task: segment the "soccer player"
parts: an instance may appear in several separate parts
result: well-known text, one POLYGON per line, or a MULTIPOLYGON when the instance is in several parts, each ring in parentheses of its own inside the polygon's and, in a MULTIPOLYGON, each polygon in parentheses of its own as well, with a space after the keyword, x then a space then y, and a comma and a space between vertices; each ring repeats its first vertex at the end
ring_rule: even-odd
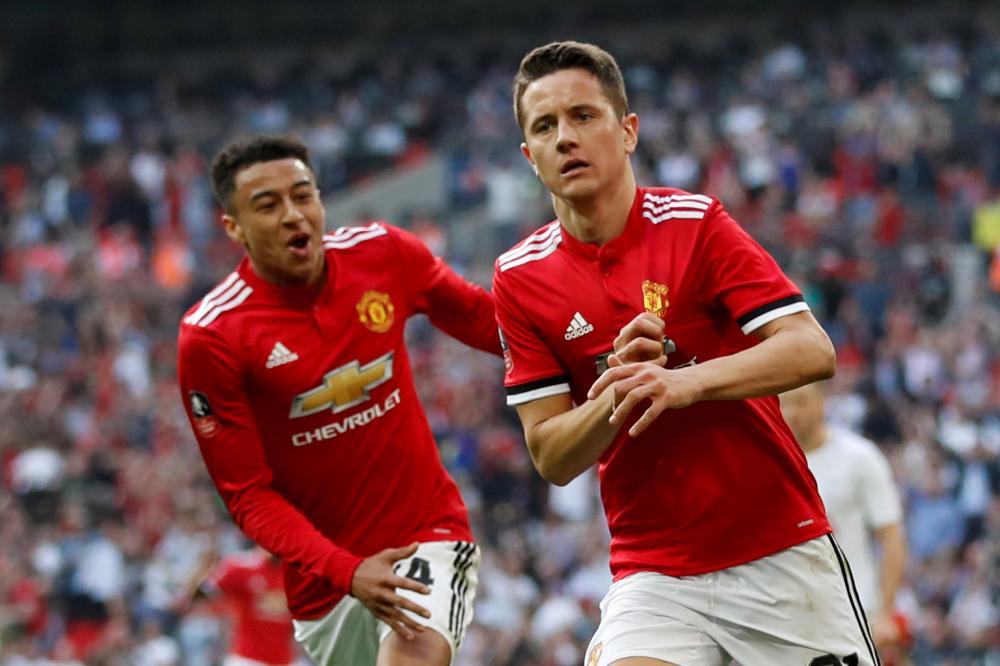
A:
POLYGON ((256 548, 247 552, 230 555, 216 562, 206 561, 204 580, 196 581, 196 597, 201 595, 227 603, 233 615, 233 629, 229 647, 222 666, 290 666, 297 662, 292 633, 292 619, 288 611, 283 585, 280 562, 270 554, 256 548))
POLYGON ((902 522, 902 507, 888 461, 873 442, 847 430, 826 425, 824 418, 824 397, 822 385, 815 382, 780 395, 782 414, 806 455, 809 467, 816 480, 832 528, 851 564, 861 603, 872 623, 873 635, 879 648, 899 642, 900 632, 894 612, 897 592, 905 569, 906 551, 902 522), (879 559, 878 572, 875 564, 876 540, 878 545, 879 559))
POLYGON ((225 210, 222 219, 227 235, 247 250, 238 268, 185 314, 179 330, 179 384, 207 468, 237 525, 254 541, 283 561, 285 589, 298 640, 317 664, 449 664, 471 618, 479 557, 459 490, 444 468, 414 387, 403 334, 408 317, 425 312, 436 326, 473 347, 500 354, 490 294, 456 275, 412 234, 381 222, 325 233, 325 215, 306 147, 293 139, 265 136, 227 146, 215 159, 212 172, 215 191, 225 210))
POLYGON ((563 485, 598 462, 602 499, 612 536, 611 563, 614 582, 602 605, 602 619, 587 651, 587 664, 709 666, 735 659, 744 664, 876 664, 877 658, 843 555, 834 542, 807 461, 781 417, 776 393, 832 375, 835 361, 832 346, 795 287, 714 198, 667 188, 637 187, 629 159, 636 147, 639 119, 628 111, 622 75, 612 56, 592 45, 563 41, 540 47, 525 55, 514 82, 515 115, 524 135, 522 151, 551 195, 557 218, 496 259, 494 294, 505 351, 507 403, 516 406, 534 464, 545 479, 563 485))

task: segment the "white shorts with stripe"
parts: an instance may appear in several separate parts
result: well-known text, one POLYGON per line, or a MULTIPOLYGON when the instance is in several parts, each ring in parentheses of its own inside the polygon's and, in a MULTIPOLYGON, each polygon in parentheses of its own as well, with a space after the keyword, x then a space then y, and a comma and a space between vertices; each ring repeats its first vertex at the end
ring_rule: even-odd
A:
MULTIPOLYGON (((428 609, 431 613, 429 620, 404 610, 409 617, 442 635, 451 646, 452 660, 473 617, 473 601, 478 582, 478 570, 480 563, 480 550, 474 543, 457 541, 422 542, 414 555, 397 563, 395 568, 398 574, 418 580, 432 588, 428 596, 398 588, 399 594, 428 609)), ((327 615, 317 620, 294 620, 295 638, 318 666, 375 666, 380 643, 391 633, 391 627, 376 619, 361 602, 347 595, 327 615)))
POLYGON ((585 666, 608 666, 626 657, 648 657, 685 666, 721 666, 733 659, 747 666, 766 664, 773 666, 880 666, 867 621, 860 605, 847 561, 832 536, 826 535, 746 564, 698 576, 673 577, 651 572, 637 573, 614 583, 601 604, 601 622, 588 648, 585 666))

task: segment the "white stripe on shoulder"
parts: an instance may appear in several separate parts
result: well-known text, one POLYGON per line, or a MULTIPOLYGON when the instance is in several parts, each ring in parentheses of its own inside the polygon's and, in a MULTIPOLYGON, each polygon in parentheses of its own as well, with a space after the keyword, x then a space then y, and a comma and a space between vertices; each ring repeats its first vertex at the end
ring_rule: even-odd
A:
POLYGON ((514 247, 500 255, 497 260, 500 263, 516 258, 531 251, 530 246, 539 244, 548 240, 554 235, 560 232, 559 222, 555 221, 536 231, 514 246, 514 247))
POLYGON ((201 327, 206 327, 214 321, 221 314, 237 307, 247 299, 253 291, 253 287, 245 286, 235 297, 224 303, 217 306, 196 324, 201 327))
POLYGON ((204 296, 197 309, 184 319, 185 323, 192 324, 202 317, 216 305, 227 300, 233 296, 245 283, 239 276, 237 272, 233 272, 221 283, 204 296))
POLYGON ((562 240, 562 235, 558 227, 548 240, 534 242, 520 247, 518 253, 503 260, 498 260, 497 267, 502 272, 535 261, 543 259, 554 253, 558 248, 562 240))
POLYGON ((671 219, 704 219, 705 212, 695 211, 682 211, 672 210, 660 215, 654 215, 647 211, 643 211, 643 216, 655 225, 671 219))
POLYGON ((659 204, 668 203, 673 201, 678 202, 686 201, 693 202, 699 202, 705 204, 711 204, 713 200, 710 196, 699 194, 689 194, 657 195, 651 192, 644 193, 644 200, 659 204))
POLYGON ((557 235, 548 242, 550 243, 539 250, 503 264, 498 264, 499 270, 503 272, 516 267, 535 261, 541 260, 555 252, 561 242, 561 235, 557 235))
POLYGON ((782 306, 766 312, 754 318, 740 328, 746 336, 747 335, 764 325, 781 317, 810 310, 808 304, 803 301, 799 301, 788 305, 782 306))
POLYGON ((377 222, 373 222, 366 225, 352 226, 341 226, 330 233, 324 234, 323 241, 343 241, 361 233, 372 231, 379 228, 384 229, 383 225, 377 222))
POLYGON ((570 392, 570 386, 568 382, 554 385, 542 387, 531 391, 507 396, 506 403, 509 406, 515 406, 543 398, 570 392))
POLYGON ((671 219, 703 219, 706 212, 712 204, 712 199, 708 196, 696 194, 678 194, 661 196, 646 192, 642 206, 643 210, 642 215, 655 225, 671 219))
POLYGON ((339 236, 324 236, 324 248, 329 249, 346 249, 368 240, 378 237, 387 235, 388 231, 384 226, 374 223, 365 227, 356 227, 361 231, 356 231, 349 235, 339 236))
POLYGON ((658 204, 649 200, 645 200, 642 207, 647 210, 655 214, 658 214, 671 209, 693 209, 706 211, 711 205, 696 201, 690 201, 670 202, 662 204, 658 204))

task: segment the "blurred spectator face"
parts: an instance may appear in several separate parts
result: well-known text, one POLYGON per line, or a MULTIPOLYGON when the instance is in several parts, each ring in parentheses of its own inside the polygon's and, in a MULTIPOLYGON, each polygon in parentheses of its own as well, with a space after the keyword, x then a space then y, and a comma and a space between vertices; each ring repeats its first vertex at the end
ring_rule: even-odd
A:
POLYGON ((223 217, 227 235, 246 248, 255 271, 264 279, 279 285, 300 285, 312 283, 321 276, 325 265, 322 238, 325 226, 325 214, 312 171, 300 160, 292 158, 255 163, 240 171, 235 178, 235 190, 230 201, 230 212, 223 217))
POLYGON ((633 113, 619 120, 610 101, 595 76, 582 69, 564 69, 535 80, 526 87, 521 100, 525 142, 521 147, 524 154, 535 167, 542 182, 557 197, 571 201, 585 200, 622 179, 627 172, 629 154, 635 151, 639 119, 633 113))

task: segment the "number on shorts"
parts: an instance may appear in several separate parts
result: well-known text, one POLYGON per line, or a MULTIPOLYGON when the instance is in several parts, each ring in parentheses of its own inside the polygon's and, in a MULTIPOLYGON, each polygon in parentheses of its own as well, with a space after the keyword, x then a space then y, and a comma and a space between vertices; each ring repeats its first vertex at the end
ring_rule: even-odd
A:
POLYGON ((857 653, 853 653, 844 657, 842 662, 840 658, 830 654, 814 658, 810 663, 809 666, 841 666, 842 664, 848 666, 858 666, 859 660, 857 653))
POLYGON ((405 577, 428 586, 432 585, 434 581, 431 575, 429 562, 422 558, 415 557, 411 559, 409 570, 405 577))

